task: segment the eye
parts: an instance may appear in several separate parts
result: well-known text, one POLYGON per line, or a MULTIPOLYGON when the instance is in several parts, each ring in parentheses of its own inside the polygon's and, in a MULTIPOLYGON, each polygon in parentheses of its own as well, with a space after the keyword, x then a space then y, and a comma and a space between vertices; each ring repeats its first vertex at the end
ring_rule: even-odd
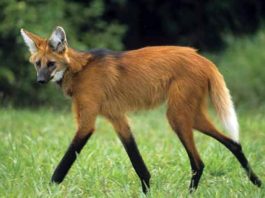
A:
POLYGON ((41 65, 41 61, 39 60, 35 63, 37 67, 40 67, 41 65))
POLYGON ((54 67, 55 66, 55 62, 53 61, 48 61, 47 66, 47 67, 51 68, 49 67, 54 67))

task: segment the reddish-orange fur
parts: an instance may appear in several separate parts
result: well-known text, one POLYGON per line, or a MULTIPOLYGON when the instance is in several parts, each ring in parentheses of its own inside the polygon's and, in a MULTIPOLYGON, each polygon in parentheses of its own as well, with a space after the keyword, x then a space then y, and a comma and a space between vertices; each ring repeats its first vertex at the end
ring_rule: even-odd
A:
POLYGON ((111 54, 107 55, 102 58, 94 59, 92 54, 86 53, 82 53, 69 48, 62 54, 55 54, 48 47, 47 40, 44 40, 39 46, 39 52, 31 56, 31 62, 33 62, 41 57, 48 59, 53 59, 62 64, 68 64, 69 68, 66 72, 62 84, 62 88, 65 94, 71 96, 73 101, 73 108, 76 115, 78 126, 80 133, 84 134, 94 127, 95 118, 98 114, 102 115, 111 120, 123 117, 129 111, 133 111, 143 109, 149 109, 157 106, 166 101, 169 107, 168 112, 169 120, 171 114, 177 114, 179 118, 183 117, 182 114, 187 114, 192 128, 196 116, 205 110, 205 98, 208 97, 209 80, 217 71, 214 65, 209 61, 196 53, 194 49, 186 47, 165 46, 161 47, 150 47, 124 52, 116 56, 111 54))

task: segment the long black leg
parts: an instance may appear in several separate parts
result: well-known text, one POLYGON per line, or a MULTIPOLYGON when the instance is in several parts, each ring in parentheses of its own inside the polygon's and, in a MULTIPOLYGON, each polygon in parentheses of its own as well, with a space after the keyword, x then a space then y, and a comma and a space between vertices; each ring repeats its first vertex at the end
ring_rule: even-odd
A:
POLYGON ((150 184, 149 183, 151 176, 145 164, 139 151, 136 143, 132 134, 125 115, 121 115, 117 117, 110 117, 108 118, 111 122, 121 141, 123 145, 136 172, 141 181, 143 193, 147 193, 149 188, 150 188, 150 184))
POLYGON ((190 161, 191 168, 192 172, 191 183, 190 181, 189 192, 191 193, 195 191, 198 187, 200 179, 202 175, 204 168, 204 164, 202 161, 196 148, 196 146, 194 142, 192 130, 190 129, 186 129, 185 131, 185 128, 179 129, 181 128, 175 128, 174 130, 178 136, 186 151, 189 157, 190 161))
POLYGON ((51 181, 57 183, 61 183, 71 167, 75 160, 76 160, 77 154, 79 154, 86 143, 92 134, 92 133, 93 132, 89 133, 85 136, 81 138, 76 135, 72 142, 68 148, 64 156, 61 160, 59 164, 55 170, 52 176, 51 181))
POLYGON ((262 183, 261 181, 254 172, 251 167, 248 161, 243 152, 242 148, 240 144, 233 141, 229 139, 217 139, 226 146, 234 155, 240 163, 241 165, 245 170, 247 174, 247 175, 252 183, 257 186, 260 187, 262 183))
POLYGON ((126 151, 135 170, 141 181, 143 193, 147 193, 149 188, 150 188, 150 184, 149 183, 151 176, 142 158, 135 141, 132 135, 128 136, 130 137, 124 138, 123 136, 119 135, 120 138, 122 143, 123 144, 126 151))
POLYGON ((240 144, 227 137, 219 132, 212 124, 207 118, 206 116, 202 114, 196 124, 195 128, 197 129, 203 133, 210 136, 214 138, 221 143, 228 149, 230 150, 237 159, 241 165, 245 170, 248 176, 248 177, 253 184, 259 187, 260 187, 262 183, 261 181, 254 172, 251 167, 244 153, 240 144))
MULTIPOLYGON (((169 107, 168 111, 167 112, 167 117, 170 125, 177 135, 185 149, 188 155, 190 162, 191 167, 192 175, 189 187, 189 192, 191 193, 197 189, 204 169, 204 164, 202 160, 201 159, 195 144, 193 134, 192 127, 192 121, 191 117, 188 113, 184 111, 180 113, 181 115, 182 116, 178 116, 178 108, 177 110, 173 109, 177 106, 172 105, 174 106, 169 107)), ((183 109, 189 109, 189 107, 184 106, 186 105, 185 103, 181 103, 183 109)))

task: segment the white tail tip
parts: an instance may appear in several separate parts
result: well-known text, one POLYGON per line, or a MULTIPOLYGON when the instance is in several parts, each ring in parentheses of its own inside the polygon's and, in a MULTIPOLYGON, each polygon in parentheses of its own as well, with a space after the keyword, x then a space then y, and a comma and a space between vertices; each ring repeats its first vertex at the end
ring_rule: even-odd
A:
POLYGON ((231 138, 235 141, 239 143, 239 127, 237 118, 236 113, 234 109, 233 105, 231 105, 228 112, 227 113, 227 114, 223 120, 223 124, 226 130, 230 132, 231 136, 231 138))

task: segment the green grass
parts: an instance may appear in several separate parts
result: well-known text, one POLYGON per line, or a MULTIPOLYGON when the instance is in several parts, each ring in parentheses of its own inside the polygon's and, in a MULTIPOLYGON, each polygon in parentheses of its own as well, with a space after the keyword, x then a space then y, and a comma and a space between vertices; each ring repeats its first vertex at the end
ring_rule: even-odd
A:
MULTIPOLYGON (((31 110, 17 110, 10 108, 0 110, 0 197, 126 197, 146 197, 142 194, 140 183, 120 142, 110 124, 103 118, 98 119, 96 132, 89 141, 62 184, 58 185, 50 185, 50 178, 55 167, 63 155, 75 132, 75 128, 71 113, 67 111, 55 111, 51 109, 31 110)), ((177 137, 171 130, 164 115, 164 107, 153 111, 130 115, 132 129, 142 155, 151 173, 151 190, 148 197, 189 197, 188 190, 191 175, 189 161, 185 152, 177 137)), ((197 146, 206 167, 198 189, 191 197, 265 197, 265 190, 264 185, 260 189, 251 184, 236 160, 224 147, 214 140, 197 132, 195 136, 197 146)), ((262 112, 249 113, 241 112, 240 116, 241 132, 241 141, 245 152, 253 168, 260 178, 265 182, 265 119, 262 112)))

